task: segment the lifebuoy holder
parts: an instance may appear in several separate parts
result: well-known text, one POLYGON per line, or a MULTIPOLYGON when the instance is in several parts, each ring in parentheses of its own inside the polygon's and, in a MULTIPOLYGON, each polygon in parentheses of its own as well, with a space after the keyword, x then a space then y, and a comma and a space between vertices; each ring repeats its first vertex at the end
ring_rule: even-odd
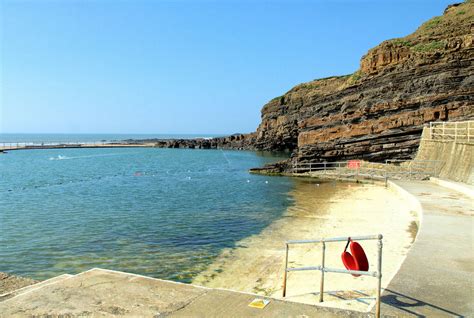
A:
MULTIPOLYGON (((347 243, 343 252, 341 256, 342 261, 347 270, 364 271, 368 271, 369 265, 367 257, 364 250, 360 244, 354 241, 349 237, 347 243), (346 251, 349 246, 350 248, 350 253, 346 251)), ((361 275, 355 274, 352 274, 355 278, 361 275)))

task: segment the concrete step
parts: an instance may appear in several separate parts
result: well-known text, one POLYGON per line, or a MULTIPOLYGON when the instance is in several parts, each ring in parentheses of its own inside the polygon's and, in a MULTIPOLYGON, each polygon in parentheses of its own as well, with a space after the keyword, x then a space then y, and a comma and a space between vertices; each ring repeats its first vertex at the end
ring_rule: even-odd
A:
POLYGON ((48 285, 36 290, 24 293, 0 303, 0 318, 19 317, 75 317, 79 316, 108 317, 124 316, 129 317, 254 317, 260 318, 289 317, 316 317, 321 318, 344 317, 367 317, 367 313, 321 307, 239 292, 220 289, 213 289, 199 286, 168 281, 127 273, 95 268, 59 282, 48 285), (248 306, 256 298, 264 298, 270 302, 265 308, 259 309, 248 306))
POLYGON ((26 286, 22 288, 5 293, 0 295, 0 302, 11 298, 20 295, 36 290, 45 286, 51 285, 62 281, 66 279, 75 276, 73 275, 67 274, 63 274, 40 282, 32 285, 26 286))

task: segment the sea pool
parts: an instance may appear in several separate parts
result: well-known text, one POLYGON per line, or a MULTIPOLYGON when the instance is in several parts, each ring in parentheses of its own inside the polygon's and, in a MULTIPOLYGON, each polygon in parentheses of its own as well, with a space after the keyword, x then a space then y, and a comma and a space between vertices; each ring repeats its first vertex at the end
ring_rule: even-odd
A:
POLYGON ((234 247, 239 240, 259 232, 280 216, 292 202, 289 192, 294 185, 290 178, 250 175, 247 170, 281 158, 254 152, 238 151, 137 148, 119 148, 114 149, 79 149, 19 150, 0 155, 0 270, 39 279, 46 279, 62 273, 76 273, 95 267, 107 268, 185 282, 189 282, 213 261, 223 248, 234 247))

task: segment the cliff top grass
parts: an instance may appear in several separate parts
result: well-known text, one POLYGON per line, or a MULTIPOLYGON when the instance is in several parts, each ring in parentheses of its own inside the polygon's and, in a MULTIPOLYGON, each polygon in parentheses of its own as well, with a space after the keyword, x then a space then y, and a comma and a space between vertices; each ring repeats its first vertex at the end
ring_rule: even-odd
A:
POLYGON ((420 51, 439 50, 443 49, 442 43, 447 43, 442 39, 454 38, 454 37, 466 35, 474 21, 474 3, 470 0, 463 3, 455 4, 448 6, 443 15, 434 17, 424 23, 413 33, 404 37, 390 40, 383 42, 397 46, 408 47, 415 51, 420 51))
MULTIPOLYGON (((367 54, 361 58, 361 66, 364 62, 364 59, 369 58, 376 59, 378 55, 394 50, 396 55, 400 52, 404 53, 407 58, 411 55, 415 56, 420 55, 439 53, 443 53, 449 49, 449 42, 459 37, 472 37, 472 26, 474 23, 474 1, 468 0, 463 3, 454 4, 447 7, 442 16, 436 16, 422 24, 416 31, 411 34, 404 37, 388 40, 369 50, 367 54)), ((262 111, 274 107, 279 107, 285 104, 290 99, 309 99, 318 95, 323 95, 341 90, 360 83, 368 76, 361 67, 360 69, 351 74, 342 76, 335 76, 313 80, 309 82, 298 84, 282 96, 275 97, 266 105, 262 111)))

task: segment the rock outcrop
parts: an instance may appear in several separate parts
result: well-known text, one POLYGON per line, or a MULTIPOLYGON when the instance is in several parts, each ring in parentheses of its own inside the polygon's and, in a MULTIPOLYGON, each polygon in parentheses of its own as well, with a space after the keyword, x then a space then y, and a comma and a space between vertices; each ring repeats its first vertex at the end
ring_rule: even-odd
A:
POLYGON ((358 158, 374 161, 382 161, 386 159, 406 159, 413 158, 418 147, 424 124, 434 121, 461 120, 474 118, 474 48, 473 44, 474 24, 474 5, 471 1, 448 7, 442 16, 433 18, 422 25, 416 32, 403 38, 389 40, 372 49, 361 59, 360 69, 351 75, 321 79, 298 85, 282 96, 275 98, 262 108, 262 121, 250 143, 257 149, 268 150, 293 150, 300 161, 331 161, 358 158))
POLYGON ((227 149, 250 150, 258 150, 255 146, 256 135, 254 132, 250 134, 236 134, 224 137, 208 138, 184 139, 152 139, 134 140, 132 139, 123 141, 133 144, 142 143, 154 143, 157 148, 174 148, 197 149, 227 149))

